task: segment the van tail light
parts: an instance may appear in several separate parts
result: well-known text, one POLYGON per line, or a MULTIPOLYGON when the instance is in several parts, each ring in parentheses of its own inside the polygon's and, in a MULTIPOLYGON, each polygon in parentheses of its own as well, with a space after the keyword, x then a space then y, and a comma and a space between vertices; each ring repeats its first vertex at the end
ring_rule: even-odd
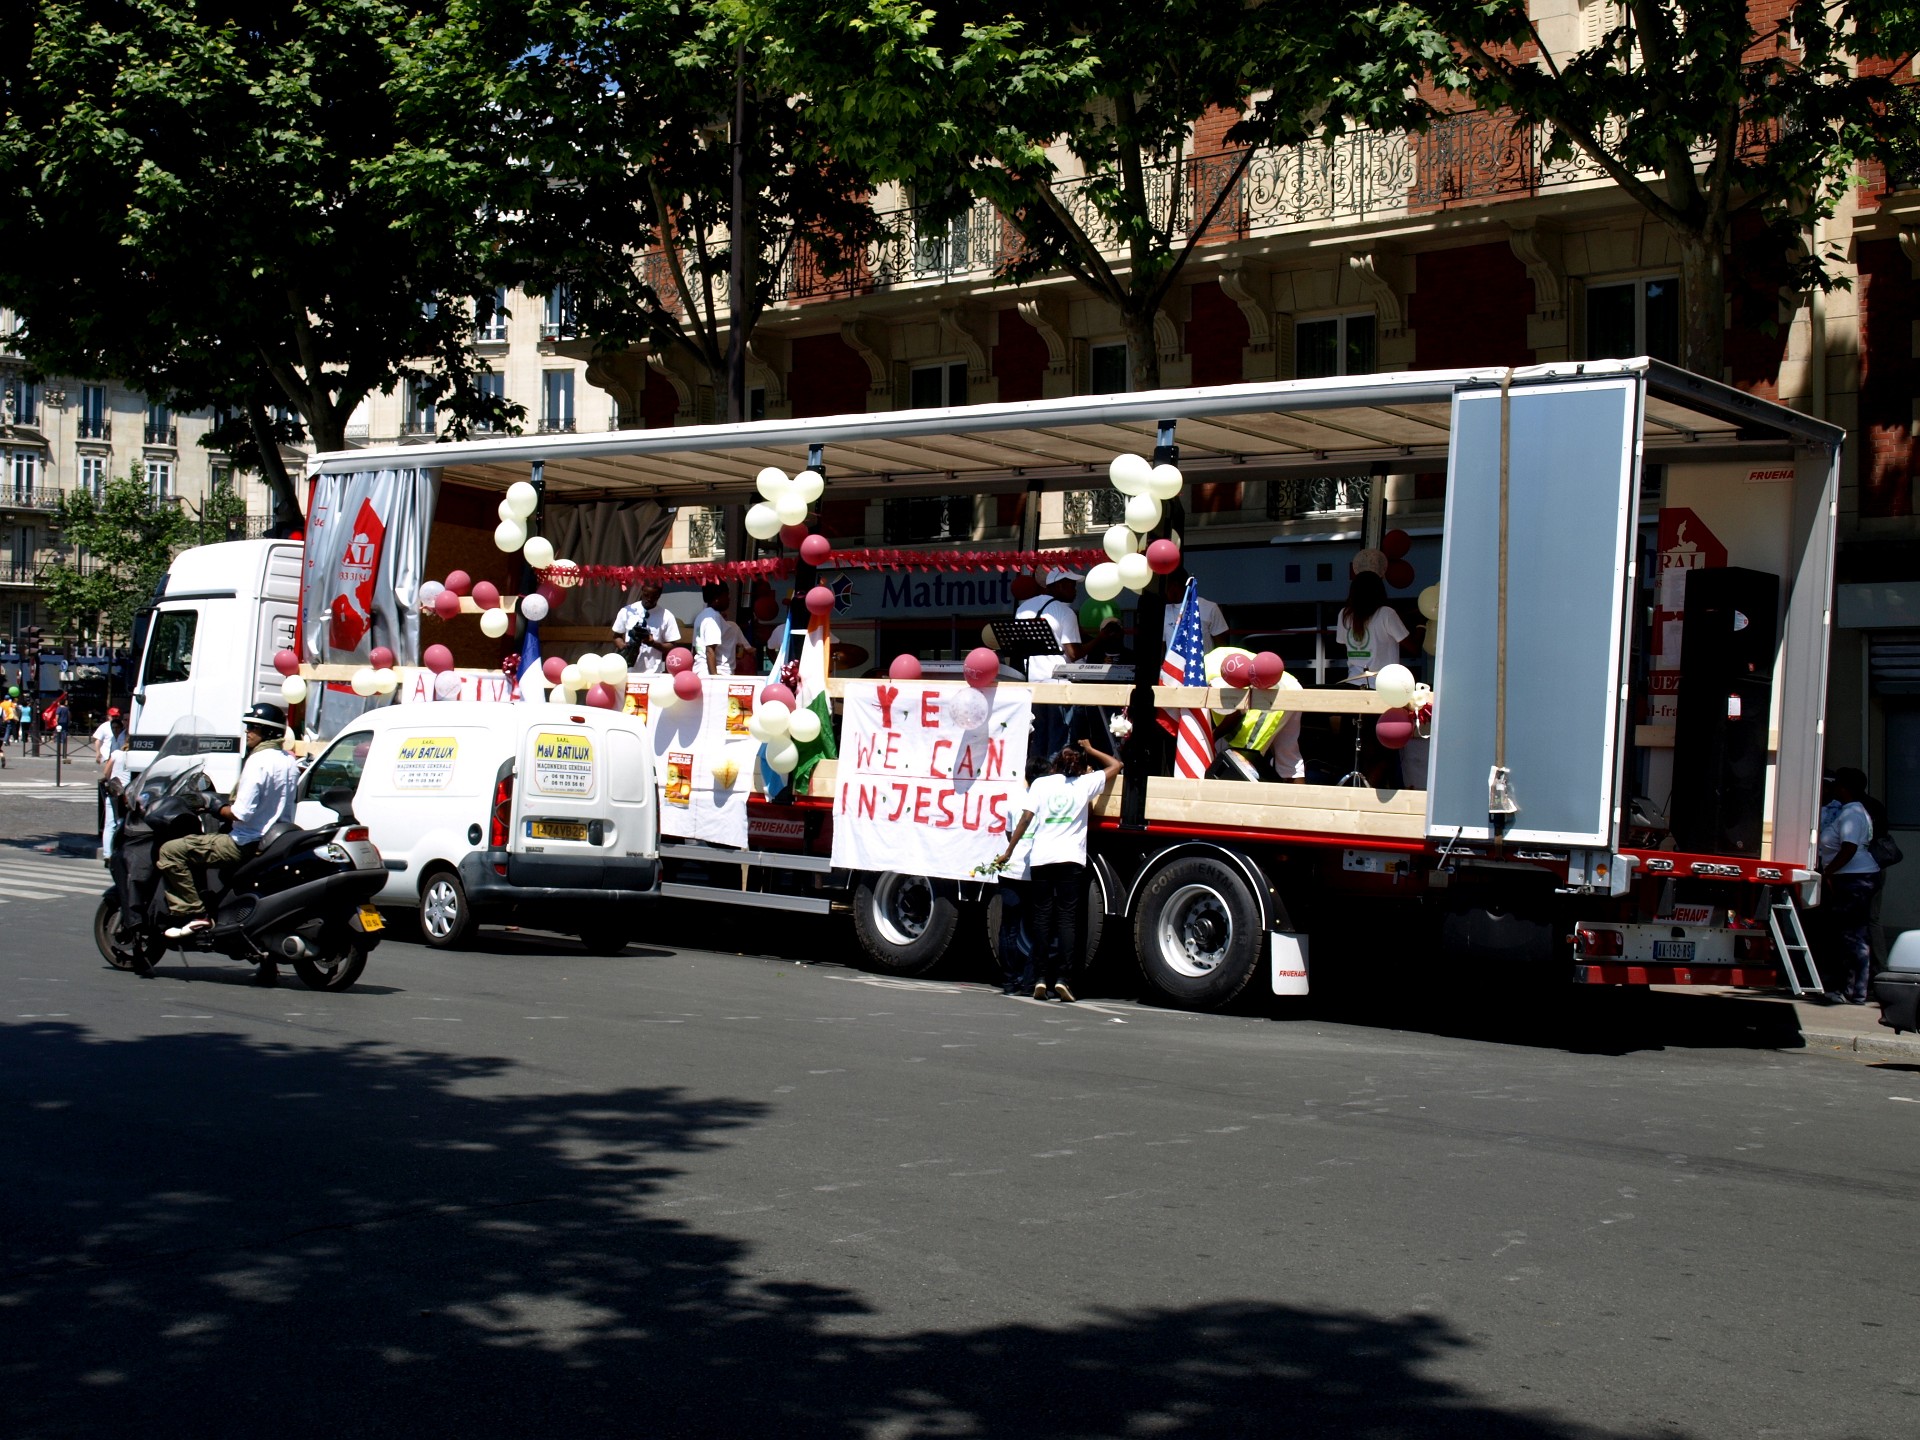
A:
POLYGON ((510 771, 497 777, 490 815, 489 847, 496 850, 504 850, 509 846, 513 787, 513 777, 510 771))
POLYGON ((1624 938, 1622 932, 1616 929, 1582 926, 1575 929, 1574 939, 1576 953, 1583 958, 1600 958, 1619 957, 1624 954, 1624 938))
POLYGON ((341 838, 347 842, 367 842, 370 837, 368 828, 364 826, 356 826, 346 829, 341 838))

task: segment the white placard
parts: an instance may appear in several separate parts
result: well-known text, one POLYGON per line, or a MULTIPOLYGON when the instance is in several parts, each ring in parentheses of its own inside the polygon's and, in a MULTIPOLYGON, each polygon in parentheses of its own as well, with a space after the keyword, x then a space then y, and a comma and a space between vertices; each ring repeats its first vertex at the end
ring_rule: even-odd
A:
POLYGON ((458 756, 458 739, 451 736, 409 737, 401 742, 392 766, 391 784, 394 791, 428 791, 444 789, 451 779, 458 756))
POLYGON ((832 858, 835 868, 963 879, 1003 850, 1007 829, 1020 813, 1031 718, 1030 691, 999 685, 979 693, 991 702, 988 717, 977 729, 964 729, 952 720, 946 701, 963 687, 879 680, 846 685, 838 767, 832 858))
POLYGON ((532 745, 532 788, 542 795, 589 796, 595 789, 595 766, 592 736, 582 731, 543 731, 535 732, 532 745))
POLYGON ((645 677, 629 677, 629 711, 633 710, 637 685, 644 680, 649 692, 645 710, 654 747, 661 835, 741 849, 748 843, 747 809, 759 745, 750 739, 729 739, 727 733, 728 685, 743 683, 734 677, 702 676, 703 694, 700 704, 680 702, 674 697, 671 674, 645 677), (692 755, 692 771, 682 800, 680 790, 669 796, 670 755, 692 755))

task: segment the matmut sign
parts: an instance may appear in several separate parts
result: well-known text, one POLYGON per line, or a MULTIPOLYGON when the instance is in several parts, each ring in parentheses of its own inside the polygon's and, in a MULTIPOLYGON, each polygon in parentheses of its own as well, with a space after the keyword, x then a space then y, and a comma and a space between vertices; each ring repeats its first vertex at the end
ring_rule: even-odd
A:
POLYGON ((963 879, 1002 850, 1008 829, 1020 812, 1032 705, 1026 688, 1000 687, 985 691, 912 682, 879 681, 846 685, 835 803, 832 861, 836 868, 963 879))

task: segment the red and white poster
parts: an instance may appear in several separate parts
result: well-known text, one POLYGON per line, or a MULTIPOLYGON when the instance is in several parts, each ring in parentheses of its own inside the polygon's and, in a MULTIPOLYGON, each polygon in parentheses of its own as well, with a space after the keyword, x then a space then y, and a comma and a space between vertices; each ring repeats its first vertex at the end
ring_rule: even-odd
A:
POLYGON ((1026 687, 994 687, 990 690, 916 682, 878 681, 846 685, 835 797, 832 861, 836 868, 965 879, 1004 849, 1007 832, 1021 811, 1032 704, 1026 687))
POLYGON ((1690 507, 1663 507, 1659 513, 1657 540, 1659 560, 1651 638, 1651 670, 1646 721, 1651 724, 1676 724, 1686 580, 1693 570, 1728 566, 1728 550, 1690 507))

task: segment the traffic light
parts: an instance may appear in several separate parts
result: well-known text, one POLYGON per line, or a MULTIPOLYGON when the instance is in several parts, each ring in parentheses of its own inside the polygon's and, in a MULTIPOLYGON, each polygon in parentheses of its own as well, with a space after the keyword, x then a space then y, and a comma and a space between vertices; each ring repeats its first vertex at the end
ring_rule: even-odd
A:
POLYGON ((36 660, 42 649, 42 627, 36 624, 25 626, 23 633, 23 654, 30 661, 36 660))

